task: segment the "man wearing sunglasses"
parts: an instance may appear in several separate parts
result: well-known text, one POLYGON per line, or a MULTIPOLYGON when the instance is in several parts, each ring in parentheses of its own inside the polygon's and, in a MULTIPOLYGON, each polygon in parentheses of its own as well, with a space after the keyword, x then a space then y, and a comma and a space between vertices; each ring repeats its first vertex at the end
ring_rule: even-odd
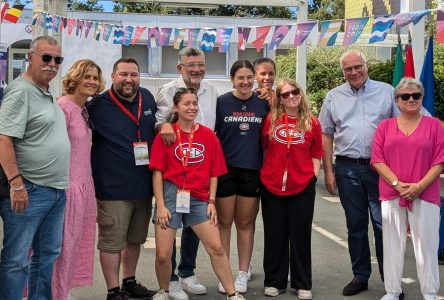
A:
POLYGON ((371 272, 371 259, 368 232, 368 222, 369 210, 374 232, 376 253, 380 275, 383 280, 382 221, 378 187, 378 175, 376 171, 370 168, 371 146, 376 127, 382 120, 399 113, 394 100, 392 87, 385 83, 372 80, 368 78, 367 61, 363 53, 355 50, 348 50, 341 56, 340 64, 346 83, 333 89, 327 93, 319 117, 323 134, 324 155, 323 159, 325 182, 328 191, 333 195, 338 187, 340 200, 345 212, 348 235, 349 254, 351 259, 354 278, 343 290, 343 295, 349 296, 357 294, 368 289, 368 282, 371 272), (333 153, 337 157, 333 168, 333 153))
MULTIPOLYGON (((203 80, 205 75, 206 66, 204 54, 202 50, 194 47, 185 47, 179 51, 178 58, 177 69, 181 75, 176 79, 160 87, 157 93, 156 100, 158 109, 156 115, 157 123, 157 127, 165 143, 170 144, 174 142, 176 135, 170 123, 168 123, 173 103, 173 96, 179 88, 192 88, 197 90, 199 111, 195 121, 214 130, 216 114, 216 102, 218 95, 217 89, 209 83, 203 80)), ((174 244, 172 259, 172 263, 173 267, 169 289, 169 298, 175 300, 188 300, 188 295, 182 290, 184 289, 193 294, 206 294, 206 287, 200 284, 194 272, 199 242, 198 238, 191 228, 187 227, 182 232, 180 253, 181 257, 178 269, 178 277, 175 273, 176 264, 176 248, 174 244)))
POLYGON ((58 42, 53 37, 41 36, 32 41, 28 56, 29 66, 26 72, 16 79, 6 88, 3 101, 0 107, 0 163, 7 176, 10 189, 9 197, 0 198, 0 214, 3 220, 4 236, 0 267, 0 299, 9 300, 21 299, 24 288, 28 279, 28 298, 33 299, 52 299, 51 291, 53 263, 60 254, 65 203, 66 199, 65 190, 68 186, 68 179, 70 152, 70 143, 67 135, 65 118, 49 88, 50 81, 56 76, 63 59, 58 42), (28 255, 29 249, 33 250, 30 264, 28 255))

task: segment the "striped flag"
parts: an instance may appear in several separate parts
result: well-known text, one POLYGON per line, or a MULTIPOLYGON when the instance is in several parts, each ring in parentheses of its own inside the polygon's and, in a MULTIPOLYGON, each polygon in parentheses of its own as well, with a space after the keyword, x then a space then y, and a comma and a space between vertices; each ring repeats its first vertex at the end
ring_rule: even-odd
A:
MULTIPOLYGON (((116 25, 114 30, 113 43, 114 44, 122 44, 124 35, 123 27, 119 25, 116 25)), ((111 31, 110 32, 111 34, 111 31)))
POLYGON ((338 33, 342 24, 342 21, 325 21, 321 22, 321 29, 319 41, 319 47, 332 46, 335 44, 338 33))
POLYGON ((7 2, 3 2, 1 3, 0 12, 0 22, 2 22, 7 9, 9 5, 7 2))
POLYGON ((203 30, 202 40, 200 45, 200 49, 204 51, 211 52, 213 49, 214 45, 216 41, 217 31, 219 31, 214 28, 210 29, 203 29, 204 31, 203 30))
POLYGON ((53 19, 52 15, 48 14, 46 16, 45 25, 45 29, 52 29, 53 27, 53 19))
POLYGON ((17 23, 22 13, 25 6, 20 4, 18 5, 13 5, 13 7, 9 9, 9 11, 4 15, 3 20, 6 20, 12 23, 17 23))
POLYGON ((394 22, 394 16, 381 16, 383 17, 378 17, 374 19, 372 29, 371 36, 369 40, 369 43, 373 43, 377 42, 384 41, 388 33, 394 22))

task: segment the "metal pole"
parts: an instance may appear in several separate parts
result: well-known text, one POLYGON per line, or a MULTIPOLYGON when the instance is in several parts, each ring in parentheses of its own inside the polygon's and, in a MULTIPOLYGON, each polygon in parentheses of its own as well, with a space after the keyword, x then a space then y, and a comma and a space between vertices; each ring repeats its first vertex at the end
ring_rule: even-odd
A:
MULTIPOLYGON (((302 45, 297 47, 296 62, 296 81, 300 84, 302 88, 306 91, 306 80, 307 58, 306 59, 307 52, 307 39, 302 45)), ((307 21, 308 17, 308 8, 307 1, 301 1, 298 7, 298 23, 307 21)))

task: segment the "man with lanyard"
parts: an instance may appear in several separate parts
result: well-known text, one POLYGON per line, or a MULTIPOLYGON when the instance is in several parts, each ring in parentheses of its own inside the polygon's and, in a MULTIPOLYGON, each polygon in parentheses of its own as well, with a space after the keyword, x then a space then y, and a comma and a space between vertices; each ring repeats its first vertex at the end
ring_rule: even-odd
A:
MULTIPOLYGON (((214 130, 216 110, 216 105, 218 94, 217 90, 214 86, 207 82, 203 81, 206 67, 205 58, 203 51, 194 47, 186 47, 181 49, 178 55, 178 60, 177 69, 181 75, 176 79, 160 87, 157 93, 156 100, 158 109, 156 113, 157 127, 165 143, 169 145, 175 141, 175 133, 172 127, 168 122, 173 104, 173 97, 178 88, 192 88, 197 91, 199 111, 195 121, 214 130)), ((198 238, 190 227, 185 227, 182 232, 180 253, 181 257, 178 269, 178 277, 175 273, 176 264, 176 247, 174 246, 172 257, 172 263, 173 267, 169 289, 169 297, 175 300, 188 300, 188 296, 182 289, 182 288, 194 294, 206 294, 206 287, 200 284, 194 272, 199 242, 198 238)))
POLYGON ((156 105, 153 95, 146 89, 139 87, 140 81, 139 65, 134 58, 121 58, 113 65, 112 82, 112 87, 107 91, 96 97, 89 103, 87 108, 93 128, 93 136, 91 160, 97 201, 97 219, 99 230, 98 248, 100 252, 100 260, 108 291, 107 300, 135 298, 148 299, 156 294, 139 283, 135 278, 136 268, 140 252, 140 247, 146 240, 151 213, 153 192, 152 187, 152 173, 148 170, 149 158, 149 151, 155 136, 155 121, 156 105), (123 280, 121 290, 119 284, 119 277, 120 265, 122 265, 123 280))

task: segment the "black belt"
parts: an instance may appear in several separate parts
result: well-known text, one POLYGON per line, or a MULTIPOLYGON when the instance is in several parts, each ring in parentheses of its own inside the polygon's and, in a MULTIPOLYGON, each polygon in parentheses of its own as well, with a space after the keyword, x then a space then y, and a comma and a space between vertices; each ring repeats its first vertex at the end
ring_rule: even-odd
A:
POLYGON ((337 155, 336 158, 336 160, 340 161, 349 162, 347 163, 352 163, 360 165, 369 165, 371 159, 369 158, 352 158, 344 156, 341 156, 337 155))

